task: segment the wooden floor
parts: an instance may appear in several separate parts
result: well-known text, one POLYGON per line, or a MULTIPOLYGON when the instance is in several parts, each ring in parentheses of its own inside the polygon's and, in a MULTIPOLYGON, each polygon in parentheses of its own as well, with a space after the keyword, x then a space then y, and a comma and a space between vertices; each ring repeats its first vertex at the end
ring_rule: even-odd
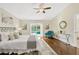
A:
POLYGON ((50 47, 58 54, 61 55, 76 55, 76 50, 77 48, 70 45, 59 40, 54 38, 53 39, 49 39, 44 37, 43 40, 45 40, 50 47))

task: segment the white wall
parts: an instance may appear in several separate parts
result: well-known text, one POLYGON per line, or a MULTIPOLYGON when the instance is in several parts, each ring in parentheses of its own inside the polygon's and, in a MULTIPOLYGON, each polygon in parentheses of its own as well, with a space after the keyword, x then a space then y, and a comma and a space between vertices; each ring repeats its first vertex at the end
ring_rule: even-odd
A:
MULTIPOLYGON (((19 19, 14 16, 5 10, 1 8, 0 9, 0 27, 15 27, 16 29, 17 30, 18 30, 19 24, 19 19), (12 23, 2 23, 2 17, 12 17, 14 19, 10 19, 12 20, 12 23)), ((3 32, 0 31, 0 35, 1 33, 2 35, 1 39, 2 37, 2 41, 7 41, 8 39, 8 34, 12 33, 10 31, 6 32, 5 31, 3 32)), ((8 19, 4 19, 8 21, 10 21, 8 19)))
MULTIPOLYGON (((72 4, 70 5, 66 8, 60 13, 54 18, 56 18, 60 21, 57 22, 59 22, 63 20, 67 22, 67 27, 64 29, 63 30, 66 34, 70 34, 70 36, 71 36, 69 40, 70 40, 70 44, 74 46, 77 46, 76 42, 77 44, 77 40, 75 38, 75 34, 74 36, 75 32, 74 29, 75 31, 74 27, 75 29, 75 25, 74 21, 78 18, 74 18, 76 14, 77 15, 79 12, 79 4, 77 2, 76 4, 72 4)), ((60 27, 59 30, 61 30, 60 27)), ((78 23, 79 23, 79 22, 78 21, 78 23)))

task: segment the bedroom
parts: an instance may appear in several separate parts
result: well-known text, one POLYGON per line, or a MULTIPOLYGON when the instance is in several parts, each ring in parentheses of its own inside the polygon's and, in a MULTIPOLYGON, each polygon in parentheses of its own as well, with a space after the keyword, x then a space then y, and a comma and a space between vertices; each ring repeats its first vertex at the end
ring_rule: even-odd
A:
POLYGON ((79 39, 78 36, 79 31, 78 24, 79 19, 78 21, 79 16, 78 11, 79 13, 79 4, 77 4, 71 3, 73 4, 65 3, 47 3, 49 4, 43 3, 3 3, 1 4, 0 5, 0 53, 5 53, 9 55, 13 54, 17 54, 17 52, 19 56, 20 54, 29 55, 35 55, 33 54, 38 55, 63 55, 63 54, 67 55, 76 54, 74 55, 79 54, 79 50, 78 41, 77 39, 79 39), (50 35, 49 33, 50 31, 50 35), (49 42, 50 41, 52 42, 49 42), (54 43, 56 44, 53 44, 54 43))

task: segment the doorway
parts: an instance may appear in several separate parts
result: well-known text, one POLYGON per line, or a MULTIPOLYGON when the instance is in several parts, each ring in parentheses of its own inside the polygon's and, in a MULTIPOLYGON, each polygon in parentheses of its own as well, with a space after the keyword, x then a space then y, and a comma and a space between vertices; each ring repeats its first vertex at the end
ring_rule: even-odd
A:
POLYGON ((30 26, 30 31, 31 35, 42 36, 43 34, 43 25, 40 23, 32 23, 30 26))

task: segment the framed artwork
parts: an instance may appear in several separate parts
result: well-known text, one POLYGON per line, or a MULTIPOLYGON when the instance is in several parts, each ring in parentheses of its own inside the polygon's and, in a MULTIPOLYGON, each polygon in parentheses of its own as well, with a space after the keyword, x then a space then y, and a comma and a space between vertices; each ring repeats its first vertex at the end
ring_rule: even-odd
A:
POLYGON ((9 24, 13 24, 13 18, 11 17, 2 17, 2 23, 9 24))
POLYGON ((45 28, 47 31, 49 28, 49 24, 47 24, 45 28))
POLYGON ((25 26, 22 26, 22 30, 27 30, 27 24, 23 25, 25 26))

